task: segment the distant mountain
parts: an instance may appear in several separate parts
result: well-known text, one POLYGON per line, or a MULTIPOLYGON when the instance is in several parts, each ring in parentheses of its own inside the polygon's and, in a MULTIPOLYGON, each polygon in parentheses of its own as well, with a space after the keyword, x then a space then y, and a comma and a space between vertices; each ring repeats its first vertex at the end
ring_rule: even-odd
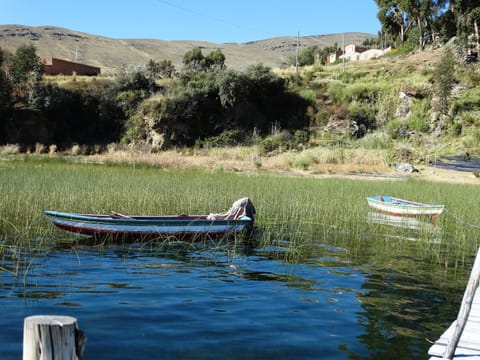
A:
MULTIPOLYGON (((189 40, 183 41, 168 41, 153 39, 115 39, 52 26, 0 25, 0 48, 13 52, 22 45, 35 45, 38 56, 50 56, 100 67, 105 75, 114 72, 123 66, 134 66, 146 64, 151 58, 157 61, 165 59, 171 60, 177 69, 181 68, 182 60, 185 53, 195 47, 201 48, 204 55, 215 49, 220 49, 226 57, 226 66, 235 69, 243 69, 252 64, 262 63, 273 68, 288 66, 289 59, 295 56, 297 41, 297 37, 279 37, 243 43, 215 43, 189 40)), ((316 45, 321 47, 334 45, 350 44, 360 45, 365 39, 377 36, 366 33, 346 33, 342 34, 318 35, 299 38, 299 48, 316 45)))

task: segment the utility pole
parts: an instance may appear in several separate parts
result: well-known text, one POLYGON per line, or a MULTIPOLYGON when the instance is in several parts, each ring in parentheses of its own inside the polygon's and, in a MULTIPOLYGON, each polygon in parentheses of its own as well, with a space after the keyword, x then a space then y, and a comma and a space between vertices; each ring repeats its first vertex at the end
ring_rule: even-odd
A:
POLYGON ((342 63, 343 65, 343 72, 345 72, 345 55, 346 57, 345 52, 345 33, 342 33, 343 53, 343 59, 342 57, 343 61, 342 63))
POLYGON ((297 36, 296 53, 295 68, 295 72, 298 72, 298 62, 299 46, 299 32, 297 32, 297 36))

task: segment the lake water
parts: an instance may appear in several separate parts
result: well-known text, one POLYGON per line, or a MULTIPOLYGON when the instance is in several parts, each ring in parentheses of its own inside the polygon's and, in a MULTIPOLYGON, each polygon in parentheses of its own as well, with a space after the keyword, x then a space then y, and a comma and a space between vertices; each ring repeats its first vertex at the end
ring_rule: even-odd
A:
MULTIPOLYGON (((59 248, 32 259, 28 269, 16 277, 5 271, 0 272, 0 299, 2 306, 0 321, 0 359, 20 359, 22 355, 23 321, 26 316, 45 314, 74 316, 88 336, 83 359, 420 359, 427 358, 427 349, 456 316, 465 283, 438 282, 438 270, 429 262, 406 251, 392 254, 392 264, 386 259, 376 261, 374 239, 365 238, 357 250, 320 240, 301 260, 285 261, 286 243, 281 241, 268 248, 256 247, 246 250, 240 247, 216 248, 175 245, 82 246, 59 248)), ((465 279, 469 272, 458 272, 456 276, 465 279)), ((13 265, 6 260, 0 266, 9 267, 13 265)), ((409 248, 406 241, 400 248, 409 248)))

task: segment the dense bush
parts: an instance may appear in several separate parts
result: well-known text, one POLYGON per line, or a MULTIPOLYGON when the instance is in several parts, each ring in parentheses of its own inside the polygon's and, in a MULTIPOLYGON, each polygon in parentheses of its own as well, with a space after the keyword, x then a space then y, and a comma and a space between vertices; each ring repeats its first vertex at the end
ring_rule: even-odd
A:
POLYGON ((273 125, 291 132, 309 127, 310 121, 308 108, 312 101, 288 90, 286 83, 283 79, 274 74, 271 69, 262 65, 252 66, 241 72, 223 68, 220 54, 214 52, 219 60, 209 60, 206 64, 214 64, 207 67, 199 50, 186 54, 184 61, 188 66, 179 74, 179 78, 167 95, 155 100, 145 100, 140 107, 139 116, 131 117, 127 123, 125 141, 149 141, 149 129, 163 136, 169 142, 163 142, 163 146, 192 146, 197 143, 210 146, 231 145, 248 142, 246 138, 240 134, 255 134, 263 136, 269 134, 273 125), (147 133, 138 130, 141 128, 147 129, 147 133), (151 103, 158 103, 153 108, 151 103), (198 70, 192 72, 192 67, 198 70))
MULTIPOLYGON (((395 69, 375 62, 349 65, 348 71, 335 65, 322 67, 318 66, 280 75, 264 65, 253 65, 242 71, 227 69, 222 51, 216 50, 204 56, 199 48, 185 53, 183 69, 176 71, 170 61, 158 62, 152 60, 145 66, 128 70, 123 68, 114 79, 95 78, 87 80, 75 77, 64 83, 50 78, 39 80, 32 76, 15 86, 7 75, 10 71, 0 71, 0 143, 19 143, 24 148, 43 148, 39 144, 58 144, 59 150, 79 143, 79 151, 84 152, 82 145, 105 144, 112 142, 133 143, 157 150, 175 146, 197 146, 210 147, 257 144, 264 154, 287 150, 300 149, 316 143, 309 138, 324 139, 337 136, 346 142, 368 136, 365 142, 357 142, 375 148, 390 148, 391 142, 369 136, 379 130, 391 139, 407 142, 418 141, 417 133, 428 134, 436 128, 469 149, 478 146, 478 137, 475 131, 479 126, 479 74, 473 67, 457 69, 449 54, 444 57, 439 65, 425 70, 414 64, 396 66, 395 61, 391 62, 395 69), (409 104, 402 103, 399 92, 407 94, 409 104), (437 98, 446 107, 442 109, 435 108, 437 98), (442 115, 431 110, 442 110, 442 115), (172 77, 167 81, 161 77, 172 77)), ((0 65, 7 70, 16 55, 0 52, 0 65)))
POLYGON ((241 144, 244 145, 248 145, 245 133, 239 130, 227 130, 216 136, 210 137, 199 143, 202 147, 212 148, 213 147, 220 147, 233 146, 241 144))
POLYGON ((29 94, 28 101, 28 112, 37 114, 36 120, 38 128, 43 129, 44 137, 39 139, 18 139, 28 145, 32 145, 33 140, 39 141, 43 143, 54 143, 63 147, 69 147, 72 143, 87 144, 105 144, 113 141, 117 141, 123 129, 123 113, 112 96, 105 92, 98 91, 93 87, 79 91, 67 90, 51 84, 37 83, 29 94))
POLYGON ((364 136, 368 130, 372 130, 376 128, 376 122, 372 107, 367 106, 357 101, 354 101, 349 104, 348 109, 348 116, 350 120, 354 121, 357 125, 359 129, 355 135, 355 137, 359 138, 364 136))

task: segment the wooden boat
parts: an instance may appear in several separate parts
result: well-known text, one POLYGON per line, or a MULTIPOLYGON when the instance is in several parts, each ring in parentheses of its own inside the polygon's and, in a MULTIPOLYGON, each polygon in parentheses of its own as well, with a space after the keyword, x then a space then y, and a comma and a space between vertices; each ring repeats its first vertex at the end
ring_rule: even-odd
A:
POLYGON ((49 220, 57 227, 70 233, 91 237, 136 238, 147 239, 169 237, 194 239, 207 238, 217 238, 253 229, 255 209, 249 198, 243 198, 236 201, 226 213, 203 215, 155 216, 133 215, 125 215, 114 212, 102 215, 70 213, 54 211, 43 211, 49 220))
POLYGON ((379 195, 367 197, 368 204, 373 208, 380 211, 394 215, 403 216, 410 216, 429 215, 433 217, 438 217, 443 211, 446 205, 435 205, 416 202, 411 201, 388 196, 379 195))

